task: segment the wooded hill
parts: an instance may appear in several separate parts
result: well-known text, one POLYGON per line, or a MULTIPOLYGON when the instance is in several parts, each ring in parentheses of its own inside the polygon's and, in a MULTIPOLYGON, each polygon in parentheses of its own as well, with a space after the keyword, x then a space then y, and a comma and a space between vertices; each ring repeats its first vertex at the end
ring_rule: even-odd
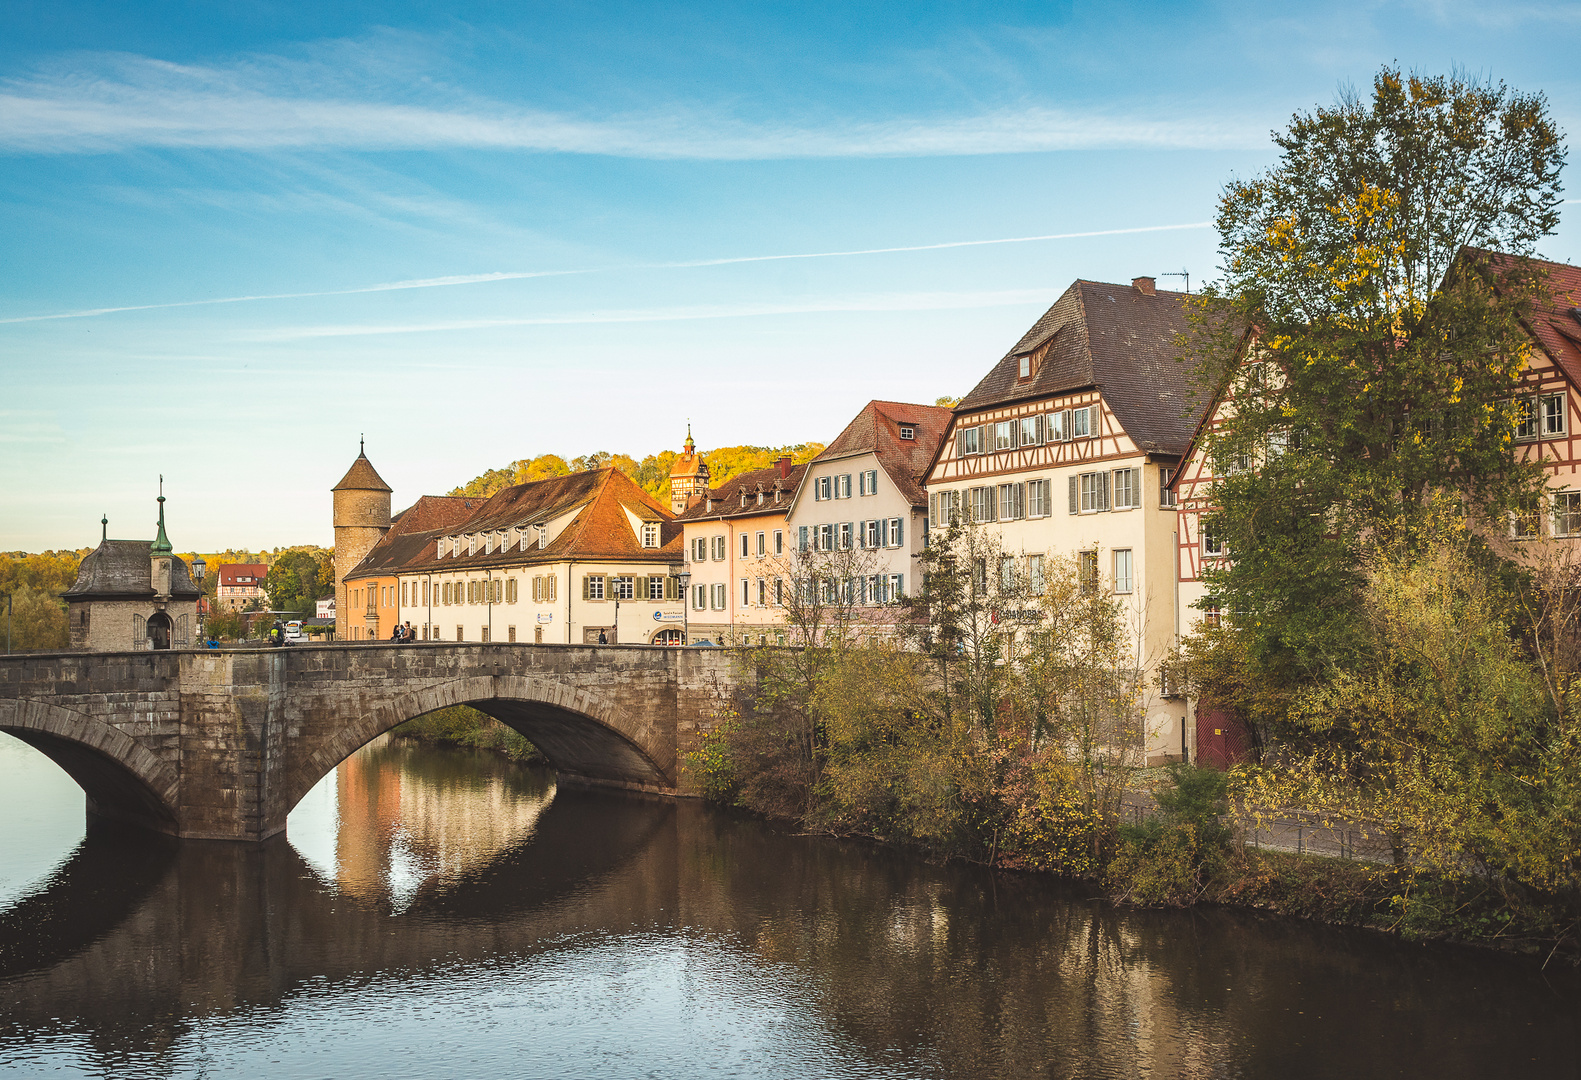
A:
MULTIPOLYGON (((667 499, 670 471, 679 454, 666 450, 638 460, 628 455, 601 451, 567 460, 556 454, 545 454, 529 459, 521 459, 499 469, 492 469, 447 493, 452 496, 471 496, 488 497, 508 486, 612 466, 619 469, 650 494, 661 500, 667 499)), ((717 486, 743 473, 768 467, 783 454, 791 455, 794 465, 809 461, 825 449, 825 443, 809 442, 781 447, 737 446, 703 451, 703 457, 709 467, 711 485, 717 486)))

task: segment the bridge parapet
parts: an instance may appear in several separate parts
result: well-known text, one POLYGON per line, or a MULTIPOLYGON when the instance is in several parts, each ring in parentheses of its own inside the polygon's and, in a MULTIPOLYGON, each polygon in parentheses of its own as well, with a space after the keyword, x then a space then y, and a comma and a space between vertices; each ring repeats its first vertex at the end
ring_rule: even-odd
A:
POLYGON ((288 812, 325 774, 367 741, 411 718, 450 705, 469 704, 519 730, 545 753, 565 781, 612 785, 667 794, 688 794, 680 759, 718 714, 720 699, 738 693, 735 664, 724 651, 620 646, 424 643, 407 645, 332 645, 250 650, 25 655, 0 658, 0 728, 45 752, 84 787, 91 812, 194 838, 261 840, 284 829, 288 812))

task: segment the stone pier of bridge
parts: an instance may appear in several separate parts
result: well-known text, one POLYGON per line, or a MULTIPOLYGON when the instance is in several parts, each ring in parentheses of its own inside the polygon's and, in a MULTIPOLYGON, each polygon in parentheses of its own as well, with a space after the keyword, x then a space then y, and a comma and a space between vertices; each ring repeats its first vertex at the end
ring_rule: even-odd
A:
POLYGON ((261 650, 38 654, 0 657, 0 728, 48 755, 84 788, 90 813, 189 838, 259 841, 282 831, 291 808, 323 777, 366 742, 410 719, 448 706, 469 705, 518 730, 544 753, 564 782, 607 785, 668 795, 694 794, 684 756, 727 708, 741 708, 740 664, 724 651, 659 647, 420 643, 416 644, 299 646, 261 650))

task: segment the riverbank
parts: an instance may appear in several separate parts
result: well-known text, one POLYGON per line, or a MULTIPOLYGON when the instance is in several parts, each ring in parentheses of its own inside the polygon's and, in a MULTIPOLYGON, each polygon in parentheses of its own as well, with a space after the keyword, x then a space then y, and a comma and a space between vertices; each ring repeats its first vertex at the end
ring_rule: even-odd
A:
POLYGON ((519 764, 548 765, 547 760, 533 744, 518 732, 481 712, 466 706, 457 706, 434 711, 409 721, 392 730, 391 734, 398 739, 416 741, 431 745, 458 747, 495 753, 519 764))

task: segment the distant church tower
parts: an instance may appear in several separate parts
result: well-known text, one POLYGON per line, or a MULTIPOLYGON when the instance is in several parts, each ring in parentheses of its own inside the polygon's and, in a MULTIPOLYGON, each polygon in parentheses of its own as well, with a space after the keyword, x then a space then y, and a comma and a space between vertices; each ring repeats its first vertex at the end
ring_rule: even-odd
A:
POLYGON ((391 491, 366 457, 363 446, 359 441, 359 454, 346 474, 333 489, 333 520, 335 543, 334 560, 336 580, 336 637, 344 640, 349 639, 354 614, 350 609, 344 576, 355 568, 391 527, 391 491))
POLYGON ((672 514, 680 514, 689 506, 701 500, 707 489, 710 476, 707 465, 697 452, 688 423, 688 430, 683 452, 674 462, 670 475, 670 493, 672 514))

